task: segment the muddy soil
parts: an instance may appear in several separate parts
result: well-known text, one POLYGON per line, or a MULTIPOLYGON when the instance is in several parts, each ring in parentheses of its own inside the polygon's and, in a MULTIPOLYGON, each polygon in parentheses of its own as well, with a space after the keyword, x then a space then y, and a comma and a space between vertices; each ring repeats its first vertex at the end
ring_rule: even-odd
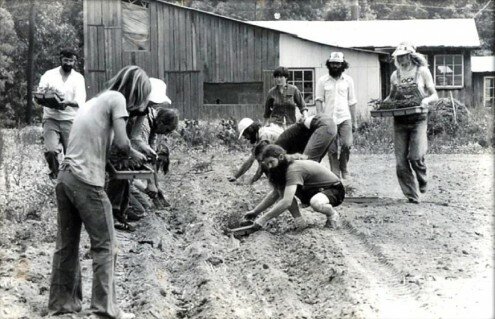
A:
MULTIPOLYGON (((269 188, 266 178, 251 186, 243 184, 254 172, 253 168, 241 182, 229 183, 227 178, 247 154, 219 148, 205 152, 175 149, 172 153, 171 172, 160 180, 172 207, 151 213, 136 224, 137 230, 133 233, 117 232, 120 248, 117 273, 117 293, 120 306, 142 318, 253 319, 258 318, 493 318, 493 241, 493 155, 428 155, 429 188, 419 205, 406 203, 396 181, 393 155, 351 155, 349 197, 339 209, 344 225, 338 231, 324 228, 325 217, 305 207, 302 212, 311 227, 297 232, 288 212, 270 222, 266 229, 239 240, 225 234, 225 228, 236 224, 238 217, 256 204, 269 188)), ((0 318, 83 318, 84 315, 49 316, 46 311, 51 263, 56 232, 56 209, 52 183, 48 179, 40 144, 10 131, 4 131, 0 179, 0 318)), ((80 253, 83 267, 84 309, 89 307, 91 291, 91 260, 87 235, 83 232, 80 253)))

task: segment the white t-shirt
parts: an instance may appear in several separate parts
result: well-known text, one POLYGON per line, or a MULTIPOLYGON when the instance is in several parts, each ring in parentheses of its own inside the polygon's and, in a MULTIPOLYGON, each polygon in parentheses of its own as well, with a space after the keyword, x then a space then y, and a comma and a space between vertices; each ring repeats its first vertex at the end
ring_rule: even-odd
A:
POLYGON ((80 109, 75 118, 71 130, 67 150, 64 162, 68 164, 71 168, 72 173, 79 179, 84 182, 91 185, 103 187, 105 182, 105 169, 108 153, 114 137, 113 125, 113 121, 120 118, 128 117, 125 98, 122 94, 116 91, 106 91, 87 102, 84 107, 80 109))
MULTIPOLYGON (((60 70, 60 66, 47 71, 41 77, 38 88, 45 88, 49 86, 54 88, 64 95, 64 99, 76 101, 80 108, 82 108, 86 101, 86 96, 85 81, 83 76, 73 69, 64 83, 60 70)), ((73 120, 78 109, 79 108, 67 107, 63 110, 58 110, 44 107, 43 114, 43 119, 50 118, 57 120, 73 120)))
POLYGON ((267 140, 271 142, 269 143, 274 143, 282 133, 284 130, 282 127, 274 123, 270 123, 268 126, 264 126, 260 128, 258 132, 260 141, 261 140, 267 140))
POLYGON ((326 74, 318 79, 315 90, 315 100, 323 101, 323 113, 333 119, 337 125, 351 118, 349 106, 357 103, 355 95, 354 84, 352 78, 346 74, 342 74, 340 78, 336 80, 328 74, 326 74))

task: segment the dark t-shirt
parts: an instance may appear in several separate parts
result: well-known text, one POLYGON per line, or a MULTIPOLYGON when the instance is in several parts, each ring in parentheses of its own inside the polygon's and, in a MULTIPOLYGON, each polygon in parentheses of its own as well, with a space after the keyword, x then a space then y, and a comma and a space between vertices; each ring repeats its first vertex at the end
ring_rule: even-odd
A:
POLYGON ((286 176, 286 186, 296 185, 300 185, 306 188, 315 187, 322 187, 331 185, 340 181, 338 177, 322 164, 311 160, 296 160, 291 164, 289 165, 286 176))

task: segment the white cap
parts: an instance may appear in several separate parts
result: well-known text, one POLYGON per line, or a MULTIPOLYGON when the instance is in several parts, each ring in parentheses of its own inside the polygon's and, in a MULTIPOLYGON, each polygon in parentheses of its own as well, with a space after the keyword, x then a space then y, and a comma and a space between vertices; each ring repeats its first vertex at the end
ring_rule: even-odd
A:
POLYGON ((171 102, 170 98, 166 95, 166 91, 167 87, 164 81, 160 79, 154 78, 150 78, 151 87, 151 91, 148 100, 154 103, 160 104, 163 103, 167 103, 171 104, 171 102))
POLYGON ((330 56, 328 60, 330 62, 344 62, 344 54, 341 52, 331 52, 330 56))
POLYGON ((254 122, 252 119, 248 118, 244 118, 240 120, 237 126, 238 127, 239 135, 239 139, 241 138, 244 131, 254 122))
POLYGON ((392 54, 393 57, 412 53, 415 53, 416 51, 414 46, 410 44, 405 43, 401 43, 392 54))

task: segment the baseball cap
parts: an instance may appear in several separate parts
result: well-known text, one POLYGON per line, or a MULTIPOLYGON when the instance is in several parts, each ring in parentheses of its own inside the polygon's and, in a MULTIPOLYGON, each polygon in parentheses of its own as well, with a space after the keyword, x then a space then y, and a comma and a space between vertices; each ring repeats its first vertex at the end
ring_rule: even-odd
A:
POLYGON ((344 54, 341 52, 331 52, 330 56, 328 60, 330 62, 344 62, 344 54))
POLYGON ((238 127, 239 135, 239 139, 241 138, 244 131, 254 122, 252 119, 248 118, 244 118, 240 120, 237 127, 238 127))
POLYGON ((395 51, 392 54, 393 57, 412 53, 413 53, 417 52, 416 51, 414 46, 410 44, 404 43, 400 43, 402 44, 399 44, 395 51))
POLYGON ((166 94, 166 92, 167 86, 163 80, 155 78, 150 78, 151 87, 151 91, 148 100, 154 103, 160 104, 163 103, 168 103, 172 104, 170 99, 166 94))

